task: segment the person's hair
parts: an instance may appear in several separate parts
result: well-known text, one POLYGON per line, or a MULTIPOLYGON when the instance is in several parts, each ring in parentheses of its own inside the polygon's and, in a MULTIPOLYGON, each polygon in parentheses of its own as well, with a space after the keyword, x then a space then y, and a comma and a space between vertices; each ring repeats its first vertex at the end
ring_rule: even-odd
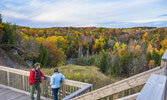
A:
POLYGON ((58 72, 58 67, 55 67, 54 70, 54 72, 58 72))
POLYGON ((40 63, 35 63, 34 66, 35 69, 37 66, 40 66, 40 63))

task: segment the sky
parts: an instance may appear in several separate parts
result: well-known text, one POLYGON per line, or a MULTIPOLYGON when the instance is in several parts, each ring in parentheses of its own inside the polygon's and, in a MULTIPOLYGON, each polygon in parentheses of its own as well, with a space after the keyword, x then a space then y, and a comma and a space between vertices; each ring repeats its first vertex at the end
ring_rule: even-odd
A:
POLYGON ((59 27, 96 27, 119 28, 125 28, 141 26, 165 27, 167 27, 167 0, 1 0, 0 3, 0 14, 2 14, 3 22, 9 22, 17 25, 26 26, 33 28, 38 28, 59 27))

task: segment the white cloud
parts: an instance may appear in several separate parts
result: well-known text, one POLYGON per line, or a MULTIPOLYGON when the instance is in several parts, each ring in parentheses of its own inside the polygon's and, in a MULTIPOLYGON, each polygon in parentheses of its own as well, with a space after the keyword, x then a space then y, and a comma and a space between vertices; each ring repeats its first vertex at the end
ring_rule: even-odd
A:
POLYGON ((159 18, 153 19, 141 20, 128 21, 124 21, 127 23, 147 23, 154 22, 167 21, 167 17, 165 18, 159 18))
MULTIPOLYGON (((37 16, 33 16, 32 19, 33 21, 42 22, 55 22, 70 23, 79 24, 79 23, 83 24, 90 23, 88 24, 96 23, 100 23, 110 21, 115 21, 115 20, 119 21, 123 20, 127 20, 129 19, 124 19, 130 17, 134 17, 138 18, 134 15, 130 14, 128 14, 128 12, 136 8, 140 7, 149 3, 159 1, 157 0, 126 0, 122 1, 106 2, 97 3, 95 2, 94 4, 88 3, 89 0, 86 1, 88 2, 79 2, 76 0, 72 1, 74 2, 66 2, 46 3, 45 6, 40 9, 44 12, 42 12, 38 15, 37 16), (127 12, 127 16, 125 13, 125 12, 127 12), (124 16, 125 18, 123 18, 124 16), (129 2, 131 3, 128 3, 129 2)), ((44 4, 37 3, 39 4, 39 6, 44 4)), ((35 4, 38 2, 35 0, 36 3, 33 4, 35 4)))
MULTIPOLYGON (((167 13, 167 9, 163 9, 160 7, 154 7, 158 1, 159 2, 163 0, 113 0, 115 1, 106 0, 102 1, 98 0, 69 0, 71 1, 65 0, 29 0, 23 5, 24 6, 20 5, 16 7, 19 8, 13 11, 14 7, 14 5, 9 4, 7 5, 10 10, 6 10, 2 12, 3 16, 14 17, 12 18, 22 19, 26 19, 31 21, 35 23, 53 23, 59 23, 63 26, 93 26, 99 26, 99 23, 103 24, 104 23, 110 23, 107 25, 111 25, 112 22, 116 22, 117 24, 122 23, 143 23, 161 21, 166 21, 166 18, 163 17, 159 18, 157 16, 167 13)), ((16 1, 16 2, 20 3, 19 2, 23 3, 23 1, 22 0, 20 1, 16 1)))
POLYGON ((3 16, 8 17, 10 17, 20 19, 29 19, 29 17, 23 14, 17 13, 15 12, 3 11, 1 12, 3 16))

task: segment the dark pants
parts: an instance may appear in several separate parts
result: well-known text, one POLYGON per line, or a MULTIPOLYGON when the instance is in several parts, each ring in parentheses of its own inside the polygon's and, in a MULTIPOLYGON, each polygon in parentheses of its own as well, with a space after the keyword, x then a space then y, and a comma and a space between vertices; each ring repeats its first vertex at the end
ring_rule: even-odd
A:
POLYGON ((37 90, 37 100, 40 100, 40 95, 41 91, 40 84, 31 84, 30 87, 30 91, 31 95, 29 96, 31 96, 31 100, 34 100, 34 94, 36 88, 37 90))
POLYGON ((54 100, 58 100, 58 92, 59 88, 52 88, 52 89, 54 100))

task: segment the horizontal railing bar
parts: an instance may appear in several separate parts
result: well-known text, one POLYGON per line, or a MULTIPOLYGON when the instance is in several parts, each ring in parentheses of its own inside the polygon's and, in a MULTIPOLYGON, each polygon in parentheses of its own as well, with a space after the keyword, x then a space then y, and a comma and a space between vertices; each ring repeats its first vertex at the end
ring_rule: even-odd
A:
POLYGON ((163 55, 161 59, 163 60, 167 60, 167 49, 166 51, 163 55))
POLYGON ((62 99, 63 100, 68 100, 76 96, 86 90, 92 87, 92 84, 88 84, 88 85, 82 88, 71 94, 62 99))
POLYGON ((0 70, 8 72, 22 75, 26 76, 30 76, 29 75, 30 72, 26 71, 13 68, 0 66, 0 70))
POLYGON ((96 90, 85 94, 77 97, 73 98, 73 100, 77 100, 81 99, 82 100, 90 98, 88 99, 90 100, 91 98, 94 99, 99 99, 113 94, 116 93, 132 88, 140 85, 145 84, 149 77, 152 73, 159 74, 160 74, 164 75, 165 69, 165 67, 157 67, 155 68, 142 73, 136 75, 126 79, 120 81, 109 85, 96 90))
POLYGON ((63 84, 70 85, 68 86, 73 86, 81 88, 87 86, 88 85, 92 85, 88 83, 85 83, 77 81, 65 79, 63 82, 63 84))
POLYGON ((123 97, 115 100, 135 100, 140 93, 136 93, 125 97, 123 97))
MULTIPOLYGON (((11 68, 2 66, 0 66, 0 70, 12 73, 19 74, 20 75, 29 76, 30 72, 28 71, 26 71, 18 69, 11 68)), ((83 87, 90 84, 86 83, 85 83, 72 80, 65 79, 62 83, 66 85, 68 85, 82 88, 83 87)), ((46 80, 50 81, 51 77, 52 76, 46 75, 44 76, 46 76, 46 80)))

